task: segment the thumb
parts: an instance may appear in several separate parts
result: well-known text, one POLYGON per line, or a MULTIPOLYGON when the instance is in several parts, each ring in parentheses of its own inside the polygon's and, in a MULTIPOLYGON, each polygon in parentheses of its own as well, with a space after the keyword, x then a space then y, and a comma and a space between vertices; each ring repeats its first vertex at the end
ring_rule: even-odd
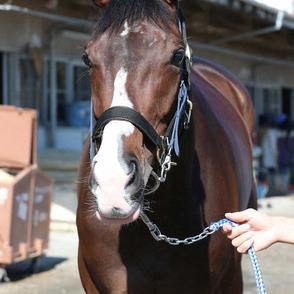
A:
POLYGON ((232 226, 229 224, 225 224, 222 228, 223 232, 227 234, 231 233, 232 231, 232 226))
POLYGON ((227 213, 225 214, 226 218, 235 222, 239 222, 240 223, 248 221, 249 217, 248 212, 247 210, 244 211, 232 213, 227 213))

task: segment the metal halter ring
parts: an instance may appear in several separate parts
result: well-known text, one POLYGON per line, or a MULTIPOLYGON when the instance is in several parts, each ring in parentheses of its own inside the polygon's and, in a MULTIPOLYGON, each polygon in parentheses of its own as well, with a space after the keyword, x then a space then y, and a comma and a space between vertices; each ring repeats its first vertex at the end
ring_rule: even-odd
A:
POLYGON ((191 119, 191 116, 193 108, 193 104, 191 100, 187 99, 188 110, 186 112, 185 111, 186 119, 184 123, 184 129, 188 129, 191 119))
POLYGON ((157 159, 160 166, 160 175, 157 175, 158 180, 162 183, 165 182, 167 175, 168 171, 170 170, 172 166, 176 166, 177 164, 171 160, 172 158, 172 154, 171 156, 172 151, 172 147, 170 146, 169 139, 168 137, 162 137, 162 139, 163 145, 161 151, 159 148, 157 151, 157 159))

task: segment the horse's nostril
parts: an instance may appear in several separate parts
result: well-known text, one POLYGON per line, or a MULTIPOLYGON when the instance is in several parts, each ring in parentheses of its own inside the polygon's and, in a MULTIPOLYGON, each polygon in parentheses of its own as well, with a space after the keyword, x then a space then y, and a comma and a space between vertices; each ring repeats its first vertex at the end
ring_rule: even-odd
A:
POLYGON ((125 157, 125 161, 127 165, 128 169, 128 173, 127 171, 128 177, 128 181, 126 185, 126 187, 129 187, 135 185, 137 181, 139 168, 139 163, 137 158, 133 155, 129 155, 125 157))
POLYGON ((138 170, 137 163, 136 161, 131 161, 130 164, 130 169, 129 174, 130 178, 127 184, 127 186, 129 186, 133 184, 135 182, 136 178, 137 170, 138 170))
POLYGON ((124 158, 125 160, 125 162, 128 168, 127 174, 129 175, 133 175, 131 174, 135 173, 138 168, 139 164, 138 165, 138 161, 136 157, 131 155, 129 155, 124 158))
POLYGON ((129 167, 130 167, 129 171, 129 175, 130 175, 136 172, 137 168, 137 162, 135 160, 131 160, 133 161, 130 161, 129 167))

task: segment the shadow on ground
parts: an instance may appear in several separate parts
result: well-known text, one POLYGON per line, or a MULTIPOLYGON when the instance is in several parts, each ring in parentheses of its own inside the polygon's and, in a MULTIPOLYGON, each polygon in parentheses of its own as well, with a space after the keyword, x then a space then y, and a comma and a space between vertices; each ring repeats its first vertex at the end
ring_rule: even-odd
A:
POLYGON ((18 281, 39 273, 49 271, 53 269, 58 265, 68 260, 67 258, 58 257, 44 256, 40 256, 40 257, 29 260, 26 261, 13 264, 6 267, 8 277, 10 281, 18 281))

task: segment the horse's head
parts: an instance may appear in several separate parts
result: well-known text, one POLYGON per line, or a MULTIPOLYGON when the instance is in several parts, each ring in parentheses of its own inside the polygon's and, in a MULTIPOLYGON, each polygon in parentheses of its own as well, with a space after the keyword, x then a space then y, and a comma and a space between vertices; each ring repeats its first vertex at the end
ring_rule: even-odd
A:
MULTIPOLYGON (((178 26, 178 18, 177 1, 159 0, 121 0, 103 1, 96 0, 95 3, 102 6, 107 5, 94 34, 87 46, 83 57, 86 64, 90 67, 92 91, 92 101, 94 117, 98 118, 110 108, 121 106, 131 109, 145 118, 159 135, 164 135, 177 107, 176 99, 179 87, 182 65, 186 55, 186 46, 178 26)), ((144 201, 143 196, 156 156, 157 148, 135 124, 124 119, 119 119, 119 113, 116 117, 105 121, 103 128, 98 130, 93 144, 95 148, 91 161, 90 187, 98 206, 97 215, 99 219, 120 224, 130 222, 138 218, 144 201)))

